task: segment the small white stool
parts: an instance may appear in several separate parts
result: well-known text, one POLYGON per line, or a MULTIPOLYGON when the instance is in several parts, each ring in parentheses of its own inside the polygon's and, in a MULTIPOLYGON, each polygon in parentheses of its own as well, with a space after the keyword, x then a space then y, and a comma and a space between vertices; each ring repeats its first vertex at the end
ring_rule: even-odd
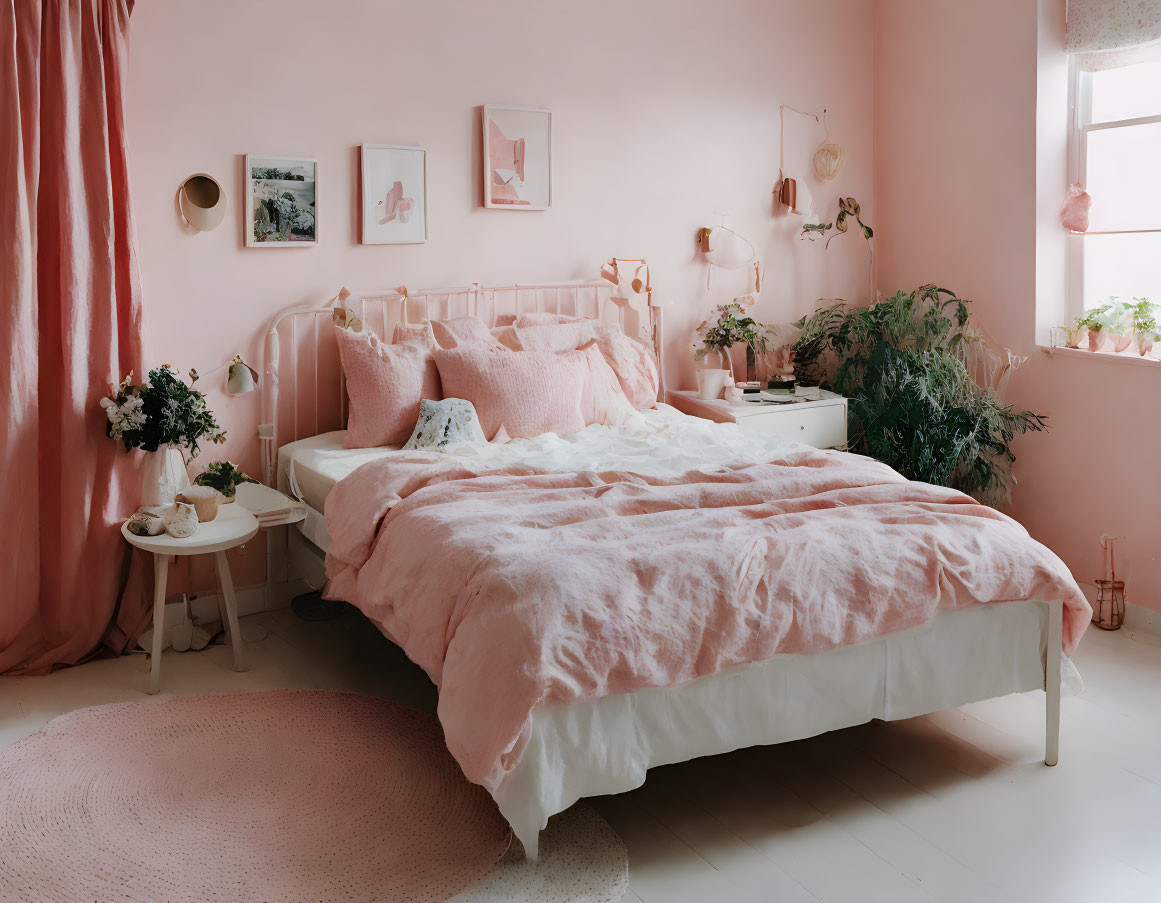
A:
POLYGON ((175 538, 163 533, 157 536, 138 536, 127 530, 127 521, 121 528, 122 535, 133 546, 153 554, 155 578, 152 656, 148 693, 155 694, 160 690, 160 672, 164 625, 166 583, 170 556, 185 555, 213 554, 222 587, 219 607, 234 654, 234 671, 246 671, 248 665, 239 627, 235 592, 225 552, 252 539, 259 531, 259 523, 254 515, 236 503, 219 506, 217 517, 213 521, 199 524, 199 530, 193 537, 175 538))

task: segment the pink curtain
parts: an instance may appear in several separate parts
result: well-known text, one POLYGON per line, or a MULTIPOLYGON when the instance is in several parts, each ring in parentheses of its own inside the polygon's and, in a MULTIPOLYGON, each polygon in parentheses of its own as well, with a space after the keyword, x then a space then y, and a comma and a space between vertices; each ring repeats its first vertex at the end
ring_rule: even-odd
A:
MULTIPOLYGON (((141 373, 140 292, 130 212, 124 113, 124 90, 131 0, 0 0, 0 121, 5 133, 0 149, 0 255, 0 295, 6 303, 0 319, 0 539, 0 672, 38 673, 83 659, 97 647, 115 614, 128 550, 119 533, 119 523, 133 508, 140 490, 135 460, 105 436, 100 397, 129 370, 141 373)), ((136 631, 144 614, 137 608, 119 613, 126 634, 136 631)))

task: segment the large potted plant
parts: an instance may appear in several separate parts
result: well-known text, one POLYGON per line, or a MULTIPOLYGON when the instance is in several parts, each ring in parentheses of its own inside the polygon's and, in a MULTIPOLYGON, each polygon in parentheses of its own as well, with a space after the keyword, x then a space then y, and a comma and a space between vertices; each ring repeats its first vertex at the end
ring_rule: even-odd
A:
POLYGON ((117 386, 110 386, 110 396, 100 401, 107 415, 106 434, 122 443, 127 451, 138 447, 146 452, 143 480, 142 505, 159 506, 172 504, 177 493, 189 485, 183 451, 188 451, 191 459, 199 454, 199 440, 221 443, 226 439, 212 412, 207 408, 204 395, 185 383, 170 366, 165 365, 149 372, 147 381, 134 385, 132 372, 117 386))
POLYGON ((1028 411, 1018 412, 973 380, 968 365, 970 344, 982 340, 969 324, 968 302, 935 285, 926 285, 867 307, 851 307, 839 302, 799 321, 803 333, 795 345, 796 373, 803 382, 825 385, 848 398, 851 449, 883 461, 909 478, 954 487, 990 503, 1008 500, 1013 479, 1011 470, 1015 457, 1010 444, 1016 434, 1044 429, 1044 417, 1028 411))

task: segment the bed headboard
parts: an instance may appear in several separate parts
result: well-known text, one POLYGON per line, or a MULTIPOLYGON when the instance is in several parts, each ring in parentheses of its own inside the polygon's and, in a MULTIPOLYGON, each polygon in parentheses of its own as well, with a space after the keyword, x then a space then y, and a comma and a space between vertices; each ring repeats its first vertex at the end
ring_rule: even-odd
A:
POLYGON ((493 327, 507 324, 523 313, 546 312, 599 319, 648 344, 654 350, 659 370, 659 400, 663 395, 661 310, 647 293, 628 300, 615 297, 618 288, 606 280, 590 281, 494 286, 473 285, 412 290, 402 287, 393 289, 342 293, 322 304, 299 306, 282 311, 272 320, 266 334, 262 372, 262 422, 259 427, 264 482, 275 485, 278 448, 289 442, 345 427, 348 412, 344 380, 331 324, 335 310, 350 309, 363 321, 363 328, 390 344, 397 324, 475 315, 493 327))

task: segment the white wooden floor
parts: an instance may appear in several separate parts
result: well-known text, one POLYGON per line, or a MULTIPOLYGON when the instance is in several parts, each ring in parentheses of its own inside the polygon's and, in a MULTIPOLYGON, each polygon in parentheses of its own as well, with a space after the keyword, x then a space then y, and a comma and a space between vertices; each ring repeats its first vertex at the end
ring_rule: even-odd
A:
MULTIPOLYGON (((630 903, 739 903, 743 901, 1041 901, 1091 903, 1161 900, 1161 636, 1126 630, 1109 635, 1090 629, 1075 659, 1088 684, 1084 695, 1064 699, 1061 759, 1056 769, 1043 767, 1043 693, 1023 694, 897 723, 875 723, 780 747, 758 748, 654 770, 642 789, 593 802, 625 839, 630 853, 630 903)), ((253 669, 243 675, 231 671, 228 648, 164 656, 163 693, 184 694, 277 687, 341 688, 389 696, 431 709, 435 694, 426 678, 357 614, 317 625, 300 623, 289 610, 246 618, 253 669)), ((63 713, 87 705, 144 698, 146 657, 139 655, 92 663, 39 678, 0 678, 0 743, 8 743, 63 713)))

